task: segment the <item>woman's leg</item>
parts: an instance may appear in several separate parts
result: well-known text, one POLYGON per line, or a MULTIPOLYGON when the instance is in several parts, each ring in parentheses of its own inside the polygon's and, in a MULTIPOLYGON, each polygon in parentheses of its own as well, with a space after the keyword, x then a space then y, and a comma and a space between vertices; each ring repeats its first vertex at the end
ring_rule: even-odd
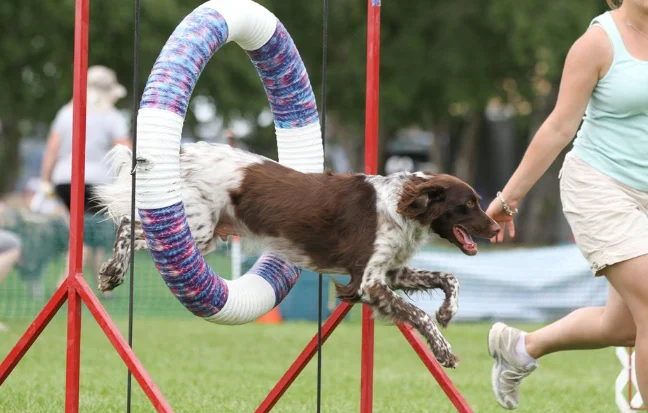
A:
POLYGON ((612 346, 633 346, 636 332, 635 324, 631 313, 628 307, 614 287, 610 287, 607 303, 604 307, 589 307, 576 310, 563 318, 536 331, 527 334, 525 338, 525 347, 528 355, 535 359, 557 351, 584 349, 594 349, 612 346))
POLYGON ((611 286, 605 307, 590 307, 577 310, 555 322, 528 334, 518 329, 509 327, 502 323, 495 324, 489 334, 489 352, 495 360, 492 373, 492 389, 500 405, 508 409, 518 408, 520 397, 519 388, 522 380, 534 371, 538 367, 537 359, 542 356, 557 351, 580 349, 592 349, 613 346, 633 346, 636 332, 633 316, 621 295, 615 288, 611 286))
MULTIPOLYGON (((10 241, 12 242, 10 249, 3 250, 0 254, 0 284, 4 281, 12 269, 18 261, 20 257, 21 251, 19 245, 20 245, 19 241, 13 241, 13 233, 11 238, 8 236, 0 241, 4 241, 8 246, 10 241)), ((0 333, 9 330, 4 324, 0 322, 0 333)), ((8 233, 4 233, 5 235, 8 233)))
POLYGON ((643 255, 632 259, 615 264, 604 270, 605 274, 610 282, 619 293, 627 305, 634 319, 636 327, 635 354, 635 359, 639 391, 642 396, 648 399, 648 255, 643 255))
POLYGON ((19 237, 12 232, 0 229, 0 283, 5 279, 10 271, 19 260, 21 251, 21 242, 19 237))
POLYGON ((2 283, 17 262, 20 256, 20 248, 15 248, 4 252, 0 254, 0 283, 2 283))

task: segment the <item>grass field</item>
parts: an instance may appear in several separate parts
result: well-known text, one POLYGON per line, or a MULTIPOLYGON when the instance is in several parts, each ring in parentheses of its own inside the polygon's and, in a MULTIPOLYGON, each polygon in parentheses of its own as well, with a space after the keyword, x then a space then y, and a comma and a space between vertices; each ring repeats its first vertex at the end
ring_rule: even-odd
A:
MULTIPOLYGON (((316 331, 315 323, 287 323, 277 326, 251 324, 234 327, 214 325, 193 317, 168 291, 146 251, 137 255, 134 348, 140 359, 176 412, 197 413, 253 412, 316 331)), ((543 359, 539 370, 524 382, 520 412, 592 413, 615 412, 613 385, 620 368, 612 349, 596 351, 561 353, 543 359)), ((396 328, 378 323, 376 328, 374 412, 419 412, 442 413, 455 411, 434 380, 396 328)), ((0 389, 0 413, 47 413, 64 411, 66 328, 64 307, 0 389)), ((124 412, 126 403, 126 368, 87 310, 83 314, 80 404, 82 412, 124 412)), ((355 307, 349 321, 345 321, 326 344, 323 353, 323 413, 359 412, 360 364, 360 309, 355 307)), ((486 350, 486 334, 491 324, 452 324, 445 333, 462 362, 456 370, 447 372, 476 412, 503 412, 493 398, 490 388, 491 361, 486 350)), ((4 358, 54 290, 64 260, 59 257, 50 262, 44 274, 45 298, 32 300, 27 284, 13 274, 0 287, 0 319, 9 325, 10 333, 0 334, 0 357, 4 358)), ((272 411, 282 413, 316 412, 316 365, 314 359, 272 411)), ((125 336, 129 289, 124 285, 116 290, 111 300, 101 300, 125 336)), ((229 277, 229 259, 224 253, 208 255, 209 264, 225 277, 229 277)), ((154 412, 147 399, 135 382, 132 412, 154 412)), ((89 285, 95 286, 88 274, 89 285)))
MULTIPOLYGON (((134 309, 137 315, 162 317, 189 318, 193 316, 172 295, 158 273, 147 251, 137 251, 136 256, 136 284, 135 289, 136 299, 134 309)), ((10 274, 5 282, 0 285, 0 321, 35 317, 56 289, 58 279, 65 270, 65 260, 63 256, 58 256, 49 262, 48 266, 44 269, 42 280, 45 294, 43 298, 33 299, 30 292, 30 285, 19 278, 18 274, 10 274)), ((126 318, 128 313, 129 289, 129 272, 124 284, 113 291, 110 299, 102 299, 103 303, 110 315, 115 318, 126 318)), ((206 258, 208 263, 218 274, 225 278, 230 279, 231 259, 223 252, 209 254, 206 258)), ((90 286, 97 292, 95 281, 90 270, 86 268, 84 273, 90 286)))
MULTIPOLYGON (((143 317, 135 320, 134 349, 176 412, 252 412, 283 373, 316 330, 314 323, 288 323, 278 326, 252 324, 234 327, 212 325, 198 319, 177 319, 143 317)), ((523 384, 523 401, 519 412, 615 412, 613 384, 619 368, 612 349, 596 351, 563 353, 546 357, 538 370, 523 384)), ((439 413, 455 411, 440 389, 395 327, 377 324, 376 332, 374 412, 430 412, 439 413)), ((0 390, 0 411, 15 413, 61 412, 64 405, 66 326, 63 311, 44 332, 0 390)), ((82 333, 81 412, 125 412, 126 386, 126 369, 89 314, 85 313, 82 333)), ((360 331, 357 314, 350 321, 342 324, 323 348, 323 413, 359 411, 360 331)), ((454 324, 445 332, 463 363, 449 374, 476 412, 502 412, 490 392, 490 360, 484 347, 489 324, 454 324)), ((314 359, 273 411, 280 412, 315 412, 316 363, 314 359)), ((0 355, 4 356, 27 326, 26 320, 10 322, 11 331, 0 336, 0 355)), ((143 393, 136 384, 133 399, 133 412, 154 412, 143 393)), ((126 320, 117 320, 122 333, 126 331, 126 320)))

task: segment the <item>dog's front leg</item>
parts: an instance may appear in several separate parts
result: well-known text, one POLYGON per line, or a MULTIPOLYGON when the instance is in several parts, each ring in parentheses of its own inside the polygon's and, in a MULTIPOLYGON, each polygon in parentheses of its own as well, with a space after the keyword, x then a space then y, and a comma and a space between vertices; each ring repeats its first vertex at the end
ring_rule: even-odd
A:
MULTIPOLYGON (((100 267, 98 289, 103 292, 112 290, 116 287, 123 283, 125 274, 128 268, 131 248, 131 220, 127 217, 122 217, 117 232, 113 250, 113 256, 100 267)), ((141 225, 136 224, 135 229, 135 250, 147 249, 147 246, 141 225)))
POLYGON ((382 281, 377 281, 371 280, 361 287, 362 295, 361 301, 371 306, 378 315, 388 319, 396 323, 408 323, 426 338, 437 361, 444 367, 456 367, 458 361, 457 357, 453 354, 450 345, 443 336, 429 315, 417 307, 407 302, 390 289, 388 285, 382 281))
POLYGON ((458 303, 459 283, 453 274, 443 272, 422 270, 404 267, 397 270, 394 270, 387 273, 387 283, 393 289, 402 290, 406 293, 418 291, 427 291, 433 289, 440 289, 445 293, 445 298, 443 303, 436 314, 436 318, 440 325, 445 328, 456 313, 458 308, 458 303))

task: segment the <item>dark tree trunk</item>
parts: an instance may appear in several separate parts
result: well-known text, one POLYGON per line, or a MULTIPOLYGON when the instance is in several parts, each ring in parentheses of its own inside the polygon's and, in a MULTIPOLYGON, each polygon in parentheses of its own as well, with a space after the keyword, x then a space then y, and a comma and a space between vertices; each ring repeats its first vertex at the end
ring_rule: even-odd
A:
POLYGON ((18 129, 17 124, 12 118, 4 117, 2 131, 0 134, 0 194, 3 194, 13 189, 13 187, 19 175, 20 169, 20 159, 19 155, 20 141, 20 133, 18 129))
POLYGON ((476 174, 478 140, 484 117, 482 111, 474 111, 469 114, 460 135, 459 149, 455 160, 452 174, 469 183, 474 182, 476 174))
POLYGON ((327 127, 330 127, 332 132, 330 136, 334 136, 335 141, 342 146, 347 156, 350 165, 351 171, 360 172, 364 171, 363 163, 364 159, 364 137, 353 133, 347 129, 338 116, 334 113, 329 113, 327 119, 327 127))
POLYGON ((449 127, 447 119, 443 119, 433 120, 432 117, 425 117, 424 125, 427 130, 431 130, 433 134, 433 142, 430 146, 428 155, 429 161, 435 165, 439 174, 447 170, 449 154, 448 147, 449 127))
MULTIPOLYGON (((569 227, 562 213, 562 207, 560 199, 558 174, 562 166, 567 147, 557 158, 547 171, 539 180, 520 205, 520 215, 516 221, 518 238, 519 242, 531 244, 549 244, 568 241, 570 232, 569 227)), ((538 99, 535 105, 537 109, 532 116, 531 127, 529 138, 529 142, 555 106, 557 88, 554 88, 555 92, 544 98, 538 99)))

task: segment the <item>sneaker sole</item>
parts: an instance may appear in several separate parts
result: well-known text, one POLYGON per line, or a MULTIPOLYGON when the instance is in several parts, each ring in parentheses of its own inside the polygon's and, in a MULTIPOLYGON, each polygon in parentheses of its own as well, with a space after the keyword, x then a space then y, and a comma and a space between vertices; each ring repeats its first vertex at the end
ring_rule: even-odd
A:
POLYGON ((504 408, 511 411, 517 407, 509 407, 502 399, 499 393, 499 379, 501 372, 502 363, 500 354, 495 350, 497 341, 503 329, 506 328, 506 325, 498 322, 492 326, 488 334, 488 348, 490 356, 495 360, 495 362, 492 368, 491 377, 491 385, 492 391, 498 403, 504 408))

